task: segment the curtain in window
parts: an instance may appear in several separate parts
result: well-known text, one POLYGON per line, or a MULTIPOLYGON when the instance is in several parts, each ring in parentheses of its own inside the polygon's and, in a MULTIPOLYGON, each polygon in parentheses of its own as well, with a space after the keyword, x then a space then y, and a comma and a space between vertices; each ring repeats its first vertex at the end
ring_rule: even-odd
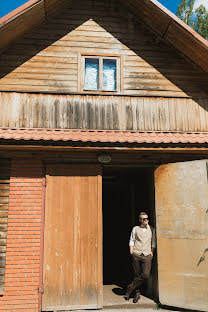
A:
POLYGON ((116 60, 104 59, 103 60, 103 89, 109 91, 115 91, 117 87, 116 86, 117 83, 116 78, 116 60))
POLYGON ((88 90, 98 90, 99 86, 99 61, 98 59, 86 58, 85 61, 85 89, 88 90))

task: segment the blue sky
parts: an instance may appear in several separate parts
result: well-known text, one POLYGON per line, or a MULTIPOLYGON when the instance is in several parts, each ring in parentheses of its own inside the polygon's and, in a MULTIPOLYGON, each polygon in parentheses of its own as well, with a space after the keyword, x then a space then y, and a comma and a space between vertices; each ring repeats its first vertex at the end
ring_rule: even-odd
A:
MULTIPOLYGON (((15 9, 19 6, 23 4, 28 1, 22 0, 0 0, 0 18, 15 9)), ((162 4, 174 13, 176 13, 178 4, 180 3, 180 0, 159 0, 162 4)))
POLYGON ((28 1, 22 0, 0 0, 0 18, 5 15, 12 11, 26 2, 28 1))
POLYGON ((158 0, 158 1, 171 11, 175 14, 176 14, 179 3, 180 5, 181 0, 158 0))

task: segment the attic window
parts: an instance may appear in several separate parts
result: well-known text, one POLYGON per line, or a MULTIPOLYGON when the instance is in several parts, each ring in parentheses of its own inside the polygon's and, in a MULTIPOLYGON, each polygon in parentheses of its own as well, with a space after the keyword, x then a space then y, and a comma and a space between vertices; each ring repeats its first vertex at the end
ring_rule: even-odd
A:
POLYGON ((98 91, 115 92, 119 91, 120 86, 119 81, 120 61, 119 57, 97 56, 83 56, 83 67, 84 71, 83 84, 82 91, 98 91))

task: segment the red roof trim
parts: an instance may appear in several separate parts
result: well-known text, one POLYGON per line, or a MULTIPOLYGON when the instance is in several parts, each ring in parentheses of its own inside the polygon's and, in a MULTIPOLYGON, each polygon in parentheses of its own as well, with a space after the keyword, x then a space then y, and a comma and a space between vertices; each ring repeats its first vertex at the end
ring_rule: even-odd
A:
POLYGON ((208 143, 208 132, 180 132, 144 131, 130 131, 98 130, 87 130, 53 129, 22 129, 0 128, 0 139, 11 140, 22 140, 27 141, 31 140, 38 141, 42 140, 45 141, 62 141, 83 142, 106 143, 133 143, 140 144, 144 143, 151 144, 166 144, 170 143, 177 144, 203 144, 208 143))
POLYGON ((14 10, 9 13, 1 18, 0 19, 0 25, 8 21, 13 18, 17 15, 24 12, 24 11, 32 6, 37 3, 43 0, 30 0, 28 1, 14 10))

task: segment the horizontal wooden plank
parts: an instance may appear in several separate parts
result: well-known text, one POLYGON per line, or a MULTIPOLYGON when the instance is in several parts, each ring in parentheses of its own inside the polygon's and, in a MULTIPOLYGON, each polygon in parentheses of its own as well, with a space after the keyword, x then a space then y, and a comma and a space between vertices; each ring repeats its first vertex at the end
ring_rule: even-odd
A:
POLYGON ((8 218, 6 217, 1 217, 0 220, 0 226, 6 224, 7 224, 8 220, 8 218))
POLYGON ((5 268, 0 268, 0 284, 3 280, 4 281, 5 268))
POLYGON ((5 273, 5 267, 6 261, 4 260, 2 261, 0 261, 0 278, 3 277, 4 277, 5 273))
POLYGON ((33 86, 47 86, 56 87, 57 90, 60 87, 76 87, 77 85, 77 81, 71 80, 65 81, 64 79, 60 81, 52 80, 46 80, 32 79, 26 78, 28 79, 14 78, 5 78, 1 80, 0 81, 0 88, 4 85, 12 85, 10 86, 21 84, 22 86, 27 85, 28 85, 32 90, 33 86))
POLYGON ((57 86, 51 86, 44 84, 46 85, 17 85, 5 84, 0 86, 0 93, 3 89, 5 91, 9 90, 10 91, 23 91, 28 92, 26 91, 32 92, 30 91, 43 92, 53 92, 62 94, 63 93, 77 92, 77 86, 75 87, 69 86, 71 87, 57 86))
MULTIPOLYGON (((0 184, 0 191, 5 190, 9 190, 10 186, 10 184, 8 183, 6 184, 0 184)), ((0 179, 0 181, 1 181, 1 180, 0 179)))
MULTIPOLYGON (((6 239, 7 237, 7 231, 2 232, 4 231, 0 231, 0 239, 6 239)), ((0 256, 0 262, 1 260, 1 254, 0 256)))
POLYGON ((5 262, 6 258, 6 254, 4 253, 0 253, 0 263, 1 263, 5 262))
POLYGON ((9 191, 4 190, 3 192, 0 187, 0 197, 8 197, 9 195, 9 191))
POLYGON ((8 210, 8 204, 0 204, 0 211, 3 211, 8 210))
POLYGON ((5 224, 0 224, 0 232, 7 232, 7 223, 5 224))
POLYGON ((8 211, 4 210, 0 210, 0 220, 3 216, 4 219, 4 217, 8 217, 8 211))
POLYGON ((18 67, 15 69, 9 66, 7 66, 4 68, 2 68, 2 76, 6 76, 9 77, 13 75, 14 74, 18 74, 20 78, 20 76, 23 72, 24 75, 28 73, 33 73, 37 74, 38 73, 48 75, 52 74, 55 79, 57 74, 57 78, 59 78, 59 75, 76 75, 77 77, 78 68, 77 64, 68 64, 60 63, 55 65, 46 63, 48 65, 46 66, 45 67, 44 62, 42 63, 34 63, 27 66, 18 67))
MULTIPOLYGON (((54 73, 43 73, 39 72, 39 73, 32 71, 25 72, 21 72, 21 78, 22 79, 29 79, 33 81, 49 80, 54 81, 54 80, 59 81, 77 81, 77 71, 71 71, 67 70, 69 71, 64 73, 59 74, 54 71, 54 73)), ((18 79, 20 76, 20 74, 17 72, 13 72, 9 74, 7 74, 5 79, 18 79)), ((4 79, 1 80, 4 81, 4 79)))
POLYGON ((8 204, 9 200, 9 198, 7 197, 0 197, 0 204, 8 204))
POLYGON ((12 55, 7 54, 3 54, 0 58, 0 64, 3 65, 7 64, 7 63, 11 65, 17 66, 17 64, 24 66, 23 62, 25 61, 25 64, 30 64, 38 62, 44 62, 44 63, 47 67, 47 63, 52 63, 55 67, 55 64, 59 63, 70 64, 77 63, 77 61, 78 57, 76 53, 74 56, 66 57, 46 56, 34 56, 29 59, 25 60, 25 56, 24 55, 20 55, 10 54, 12 55))
POLYGON ((6 246, 6 239, 1 239, 0 237, 0 246, 6 246))
POLYGON ((0 253, 5 253, 6 251, 6 246, 0 246, 0 253))

